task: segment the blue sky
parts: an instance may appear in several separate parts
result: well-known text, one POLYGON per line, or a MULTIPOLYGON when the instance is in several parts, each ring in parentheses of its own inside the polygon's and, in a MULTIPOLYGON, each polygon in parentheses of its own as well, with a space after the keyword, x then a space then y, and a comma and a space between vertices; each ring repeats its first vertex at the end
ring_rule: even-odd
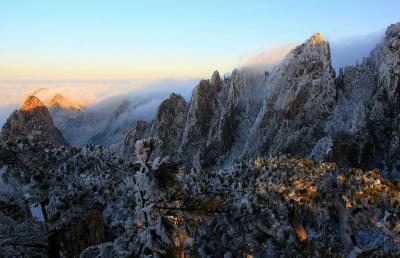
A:
POLYGON ((142 79, 170 77, 202 77, 210 74, 216 69, 226 72, 236 67, 244 56, 251 55, 273 46, 282 45, 290 42, 301 43, 314 32, 319 31, 332 42, 371 34, 381 31, 392 23, 400 21, 400 1, 396 0, 332 1, 311 0, 307 1, 162 1, 103 1, 99 0, 75 1, 56 1, 52 0, 42 1, 0 0, 0 80, 53 79, 142 79))

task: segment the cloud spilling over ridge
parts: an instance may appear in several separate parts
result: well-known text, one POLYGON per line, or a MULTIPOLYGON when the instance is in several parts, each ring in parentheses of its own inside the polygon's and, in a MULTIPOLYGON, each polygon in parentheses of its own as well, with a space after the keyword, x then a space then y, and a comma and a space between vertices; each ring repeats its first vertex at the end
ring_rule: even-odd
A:
POLYGON ((0 126, 2 126, 12 111, 18 108, 27 96, 38 89, 44 88, 47 90, 41 90, 36 94, 44 103, 57 93, 61 94, 68 99, 84 106, 89 110, 97 111, 107 113, 116 108, 120 105, 122 101, 127 100, 133 104, 142 102, 143 106, 135 112, 140 112, 138 115, 142 120, 153 115, 159 103, 171 93, 174 92, 181 94, 187 99, 191 97, 191 92, 199 79, 168 79, 153 81, 134 80, 126 81, 47 81, 6 81, 0 82, 0 94, 2 97, 0 101, 0 126))
MULTIPOLYGON (((362 60, 363 57, 368 57, 370 53, 382 39, 385 31, 383 30, 366 35, 359 35, 347 38, 338 39, 330 41, 332 60, 332 66, 337 70, 341 67, 350 65, 354 65, 362 60)), ((288 53, 300 43, 295 43, 289 42, 279 45, 275 45, 257 53, 248 54, 241 57, 239 66, 249 68, 259 72, 269 70, 283 60, 288 53)))
POLYGON ((284 43, 286 44, 272 46, 258 53, 249 54, 241 57, 240 66, 248 68, 253 69, 258 72, 262 72, 271 69, 275 65, 285 58, 285 56, 298 44, 292 43, 284 43))

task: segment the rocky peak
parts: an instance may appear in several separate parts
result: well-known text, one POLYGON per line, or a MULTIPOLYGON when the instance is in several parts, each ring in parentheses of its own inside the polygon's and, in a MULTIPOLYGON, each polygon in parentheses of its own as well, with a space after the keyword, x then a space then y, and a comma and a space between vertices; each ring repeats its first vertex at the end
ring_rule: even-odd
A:
POLYGON ((169 97, 162 101, 157 110, 154 121, 150 124, 141 120, 137 121, 137 122, 133 129, 129 131, 121 147, 121 152, 122 156, 131 158, 135 151, 135 143, 139 140, 150 137, 156 140, 156 148, 152 153, 152 155, 161 157, 168 156, 176 158, 178 153, 178 149, 181 142, 183 132, 185 125, 187 110, 187 104, 184 98, 178 94, 172 93, 169 97))
POLYGON ((376 66, 378 78, 378 91, 382 92, 381 94, 387 95, 388 101, 391 106, 395 106, 396 102, 400 102, 400 33, 400 23, 389 25, 386 31, 382 43, 378 45, 371 55, 371 57, 374 61, 376 66))
POLYGON ((20 110, 25 111, 29 111, 40 108, 45 108, 44 104, 35 96, 32 95, 27 98, 26 99, 23 104, 20 108, 20 110))
POLYGON ((220 89, 222 85, 222 79, 221 81, 220 75, 218 71, 214 71, 213 75, 212 73, 211 81, 211 85, 218 90, 220 90, 220 89))
POLYGON ((53 108, 57 107, 65 109, 72 109, 83 110, 83 106, 79 104, 67 99, 63 96, 62 95, 57 93, 48 101, 47 105, 49 108, 53 108))
POLYGON ((180 145, 185 125, 186 116, 187 108, 187 104, 184 98, 180 95, 173 93, 161 103, 157 110, 156 116, 151 129, 151 136, 156 138, 158 141, 157 147, 153 155, 162 156, 176 156, 178 151, 178 146, 180 145))
POLYGON ((394 48, 394 50, 398 50, 400 47, 400 21, 399 23, 393 24, 388 27, 385 33, 385 40, 389 42, 392 48, 394 48))
POLYGON ((1 132, 1 138, 5 141, 16 141, 22 139, 26 139, 32 142, 48 142, 57 145, 67 145, 66 141, 59 130, 54 125, 46 106, 36 97, 36 96, 30 95, 24 102, 24 103, 19 110, 13 112, 4 125, 1 132))
POLYGON ((136 141, 143 139, 147 137, 149 133, 150 127, 149 123, 143 120, 138 120, 133 128, 129 131, 125 137, 122 145, 120 151, 121 156, 129 159, 135 157, 135 145, 136 141))
MULTIPOLYGON (((266 154, 289 153, 310 157, 316 160, 332 160, 343 164, 362 165, 367 160, 382 160, 389 159, 400 164, 398 157, 400 137, 399 130, 400 94, 400 23, 389 27, 382 42, 373 52, 369 58, 365 58, 361 64, 342 69, 337 79, 331 63, 331 54, 329 44, 320 33, 316 33, 289 53, 281 63, 265 74, 252 74, 251 70, 242 69, 233 71, 231 76, 221 81, 218 71, 214 72, 210 80, 202 80, 193 91, 187 112, 180 112, 184 127, 178 154, 190 165, 197 167, 206 167, 216 165, 227 165, 236 159, 251 158, 266 154)), ((168 106, 159 109, 159 117, 152 127, 167 128, 177 128, 175 119, 171 119, 160 111, 168 106)), ((174 153, 173 147, 167 146, 169 153, 174 153)), ((153 132, 165 132, 164 128, 153 132)))
POLYGON ((311 37, 302 44, 291 51, 286 58, 283 63, 290 61, 293 57, 295 61, 306 62, 322 62, 325 69, 329 69, 329 72, 333 72, 333 69, 330 69, 331 63, 331 55, 329 42, 324 39, 321 33, 317 32, 311 36, 311 37))
POLYGON ((336 92, 334 81, 335 73, 331 65, 330 49, 329 43, 317 32, 301 45, 292 50, 280 64, 271 73, 266 79, 267 91, 264 105, 254 125, 247 144, 250 156, 258 153, 273 152, 271 153, 286 152, 307 155, 313 146, 315 139, 323 135, 323 125, 329 118, 334 108, 336 92))
POLYGON ((320 32, 318 32, 314 33, 310 38, 309 41, 313 44, 322 44, 326 41, 325 40, 324 38, 320 32))

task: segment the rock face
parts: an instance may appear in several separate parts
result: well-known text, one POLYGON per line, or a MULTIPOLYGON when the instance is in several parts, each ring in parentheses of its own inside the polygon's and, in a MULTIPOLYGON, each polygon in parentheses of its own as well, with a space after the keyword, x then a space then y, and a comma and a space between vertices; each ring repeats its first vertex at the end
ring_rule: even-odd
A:
POLYGON ((177 147, 181 141, 185 123, 187 107, 187 104, 185 100, 182 96, 175 94, 171 94, 168 98, 161 103, 157 110, 156 116, 153 123, 150 131, 150 135, 158 139, 158 147, 156 151, 156 155, 161 156, 173 156, 177 155, 177 147))
POLYGON ((58 108, 58 109, 62 108, 63 109, 70 109, 83 111, 84 107, 78 103, 75 103, 67 99, 63 96, 60 94, 55 94, 53 97, 53 98, 48 101, 47 105, 50 110, 58 108))
POLYGON ((187 110, 187 104, 185 100, 182 96, 173 93, 168 98, 161 102, 161 103, 157 110, 156 116, 153 122, 150 124, 142 120, 139 120, 134 128, 127 134, 121 147, 121 152, 124 157, 134 157, 135 153, 135 145, 136 141, 146 138, 151 136, 157 140, 157 146, 152 155, 176 157, 178 153, 178 147, 181 141, 185 123, 187 110))
POLYGON ((220 75, 217 71, 213 74, 211 80, 202 80, 193 91, 191 100, 188 105, 182 97, 173 93, 165 100, 161 104, 157 110, 156 117, 149 128, 143 133, 143 123, 138 124, 126 137, 121 149, 122 154, 128 152, 133 156, 134 150, 134 141, 139 140, 138 136, 152 137, 158 139, 158 146, 152 155, 166 156, 185 161, 198 167, 206 166, 210 164, 224 164, 232 155, 228 154, 232 152, 235 156, 242 151, 241 145, 245 142, 248 133, 261 107, 265 91, 263 76, 243 69, 234 71, 231 78, 221 80, 220 75))
POLYGON ((331 65, 331 60, 329 44, 322 37, 320 33, 316 33, 303 44, 292 50, 279 66, 275 69, 267 79, 267 94, 265 102, 254 126, 247 145, 247 155, 253 156, 259 152, 276 154, 280 152, 287 153, 296 153, 304 156, 309 154, 318 139, 324 136, 324 126, 334 108, 336 92, 334 83, 335 73, 331 65))
POLYGON ((361 64, 342 69, 337 79, 338 99, 331 122, 327 124, 326 129, 329 133, 332 143, 332 155, 334 160, 339 160, 354 166, 378 166, 389 171, 395 171, 399 169, 399 124, 399 110, 400 101, 399 97, 400 51, 400 22, 388 27, 382 41, 361 64))
POLYGON ((27 139, 32 142, 48 142, 58 146, 67 145, 67 143, 59 130, 54 125, 46 106, 35 96, 29 96, 19 110, 15 111, 8 119, 1 131, 1 139, 4 141, 16 141, 22 139, 27 139))
POLYGON ((121 150, 121 155, 126 158, 130 158, 135 157, 135 145, 136 141, 146 138, 147 138, 148 131, 150 127, 149 123, 146 122, 142 120, 138 120, 140 121, 137 121, 135 127, 128 132, 124 139, 121 150))
MULTIPOLYGON (((331 64, 330 44, 317 32, 301 45, 292 50, 280 64, 263 75, 255 73, 247 69, 234 70, 231 76, 222 80, 216 71, 210 80, 202 80, 194 90, 185 115, 182 107, 176 120, 172 114, 162 121, 163 126, 157 132, 164 137, 168 135, 167 128, 179 128, 184 123, 182 138, 176 136, 166 152, 196 167, 206 167, 216 165, 227 165, 244 158, 254 158, 260 155, 275 155, 279 153, 290 153, 309 157, 318 161, 326 160, 335 161, 344 166, 372 167, 377 166, 389 170, 400 170, 400 159, 398 155, 400 148, 400 79, 400 23, 388 27, 384 39, 361 64, 340 69, 337 78, 331 64)), ((155 137, 156 133, 146 133, 146 137, 155 137)), ((126 144, 134 146, 126 141, 122 149, 126 148, 126 144)), ((174 135, 181 131, 173 129, 174 135)), ((159 107, 159 114, 165 108, 159 107)), ((160 149, 167 148, 161 145, 160 149)))

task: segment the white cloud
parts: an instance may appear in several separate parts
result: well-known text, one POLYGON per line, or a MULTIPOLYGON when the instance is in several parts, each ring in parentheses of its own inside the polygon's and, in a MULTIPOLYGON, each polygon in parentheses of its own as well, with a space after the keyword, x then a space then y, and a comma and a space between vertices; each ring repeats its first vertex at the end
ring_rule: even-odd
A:
POLYGON ((47 90, 38 91, 37 96, 43 101, 50 99, 54 94, 58 93, 69 99, 92 109, 103 110, 107 113, 111 111, 119 105, 123 100, 130 100, 133 104, 143 99, 152 100, 142 107, 139 112, 143 113, 138 117, 143 118, 153 114, 156 108, 163 98, 167 97, 170 93, 175 92, 184 96, 187 100, 190 98, 192 90, 198 81, 198 79, 189 79, 185 80, 173 79, 163 79, 165 80, 151 81, 138 80, 132 81, 66 81, 6 81, 0 82, 0 95, 3 96, 0 101, 0 126, 4 124, 9 115, 20 105, 26 97, 37 89, 44 88, 47 90))
POLYGON ((240 67, 246 67, 254 69, 257 71, 262 72, 271 69, 275 65, 281 61, 296 45, 295 43, 284 43, 286 44, 272 46, 258 53, 254 53, 245 55, 241 57, 240 67))

